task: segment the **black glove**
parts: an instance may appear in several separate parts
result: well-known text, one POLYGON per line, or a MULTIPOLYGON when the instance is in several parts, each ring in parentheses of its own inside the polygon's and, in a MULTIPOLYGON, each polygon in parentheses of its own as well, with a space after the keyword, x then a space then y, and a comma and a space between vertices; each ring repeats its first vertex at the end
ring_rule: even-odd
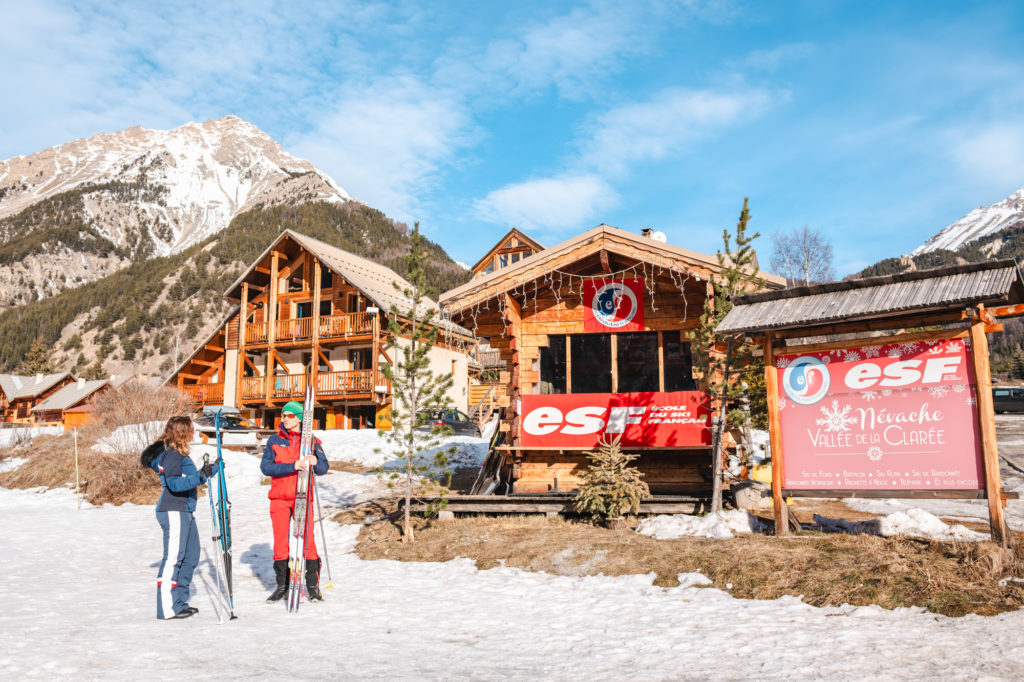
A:
POLYGON ((206 463, 200 470, 203 477, 207 479, 211 478, 216 471, 213 463, 206 463))

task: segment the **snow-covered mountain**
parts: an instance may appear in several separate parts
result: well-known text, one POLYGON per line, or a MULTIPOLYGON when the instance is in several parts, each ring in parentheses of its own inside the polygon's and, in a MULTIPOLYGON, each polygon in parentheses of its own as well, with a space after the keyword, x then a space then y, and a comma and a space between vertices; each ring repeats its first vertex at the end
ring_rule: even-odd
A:
POLYGON ((911 257, 939 249, 954 250, 967 243, 999 232, 1024 219, 1024 187, 1005 199, 989 206, 977 208, 944 229, 911 252, 911 257))
POLYGON ((190 123, 168 131, 133 128, 67 143, 29 155, 0 161, 0 266, 0 307, 49 295, 107 275, 136 260, 178 252, 224 229, 235 215, 250 208, 321 200, 343 202, 352 200, 346 191, 311 163, 284 152, 279 144, 257 127, 231 115, 201 123, 190 123))

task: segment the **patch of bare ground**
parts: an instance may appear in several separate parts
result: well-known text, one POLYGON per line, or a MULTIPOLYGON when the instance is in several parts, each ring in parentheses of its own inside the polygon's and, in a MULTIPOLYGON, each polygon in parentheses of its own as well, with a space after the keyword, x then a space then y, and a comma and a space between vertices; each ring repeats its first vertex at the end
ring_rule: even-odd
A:
MULTIPOLYGON (((677 574, 699 571, 710 578, 715 586, 739 598, 773 599, 786 595, 801 596, 806 603, 817 606, 879 605, 885 608, 916 606, 947 616, 992 615, 1024 606, 1024 584, 1010 581, 1002 587, 998 580, 1004 576, 1024 576, 1024 534, 1016 534, 1016 550, 1006 552, 993 543, 953 543, 914 539, 805 532, 786 536, 751 534, 724 541, 695 538, 657 540, 634 532, 635 518, 626 529, 610 530, 579 519, 533 515, 463 516, 444 522, 416 518, 415 543, 401 543, 397 513, 387 519, 374 520, 362 529, 356 551, 361 558, 443 562, 458 557, 474 559, 482 570, 504 565, 568 576, 596 575, 657 574, 653 584, 666 587, 678 585, 677 574)), ((382 515, 390 506, 371 509, 364 505, 334 519, 346 524, 382 515)), ((842 507, 835 509, 834 518, 874 518, 842 507)), ((816 513, 828 514, 828 506, 816 513)))
MULTIPOLYGON (((154 472, 141 466, 138 455, 120 455, 97 452, 91 448, 98 438, 108 434, 104 429, 80 429, 78 439, 79 479, 84 498, 94 504, 155 504, 161 492, 160 481, 154 472)), ((75 488, 75 440, 72 432, 62 434, 39 436, 31 441, 0 451, 0 459, 23 458, 27 460, 14 470, 0 473, 0 487, 16 489, 45 488, 75 488)))

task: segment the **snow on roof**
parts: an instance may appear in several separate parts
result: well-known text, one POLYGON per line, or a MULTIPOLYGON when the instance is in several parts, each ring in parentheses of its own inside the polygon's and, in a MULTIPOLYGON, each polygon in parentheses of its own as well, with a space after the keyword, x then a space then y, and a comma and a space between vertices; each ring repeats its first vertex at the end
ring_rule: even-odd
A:
POLYGON ((81 379, 79 381, 66 385, 30 410, 36 412, 65 410, 81 402, 108 384, 109 380, 100 380, 88 381, 81 379))
POLYGON ((68 372, 31 376, 7 375, 0 375, 0 387, 9 400, 36 396, 44 392, 65 378, 72 375, 68 372))

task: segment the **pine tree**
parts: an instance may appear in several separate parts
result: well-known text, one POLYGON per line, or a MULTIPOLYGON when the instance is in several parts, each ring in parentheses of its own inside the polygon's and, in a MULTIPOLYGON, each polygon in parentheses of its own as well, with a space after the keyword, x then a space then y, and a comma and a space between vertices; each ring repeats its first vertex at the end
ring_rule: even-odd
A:
POLYGON ((592 465, 582 475, 578 493, 574 500, 574 506, 577 512, 590 514, 596 520, 619 519, 625 512, 638 510, 640 501, 650 496, 649 486, 643 480, 643 474, 629 464, 640 456, 624 453, 620 447, 621 434, 610 440, 601 439, 598 451, 587 455, 592 465))
POLYGON ((404 311, 392 305, 388 328, 397 349, 396 366, 382 365, 382 372, 392 384, 393 403, 391 412, 392 430, 379 433, 401 452, 402 464, 397 469, 379 472, 391 487, 401 489, 405 504, 402 532, 402 542, 414 542, 414 534, 411 524, 411 506, 418 493, 437 496, 437 501, 428 504, 427 513, 434 513, 445 507, 446 484, 450 483, 451 471, 445 470, 449 455, 455 448, 438 449, 441 437, 451 432, 450 427, 436 427, 428 432, 420 428, 427 425, 430 411, 442 407, 453 382, 452 374, 435 374, 429 367, 430 353, 436 342, 439 330, 433 309, 422 303, 423 298, 430 296, 424 269, 426 259, 425 240, 416 222, 411 237, 411 250, 406 259, 409 287, 393 285, 410 304, 404 311))
POLYGON ((37 337, 27 353, 18 367, 15 373, 25 376, 29 376, 37 374, 49 374, 55 372, 50 353, 50 350, 41 338, 37 337))
MULTIPOLYGON (((731 235, 727 229, 723 230, 723 251, 717 251, 717 257, 720 267, 720 278, 712 281, 713 296, 706 300, 699 326, 687 335, 691 341, 694 365, 700 372, 699 386, 718 407, 719 418, 726 421, 722 426, 745 426, 748 422, 748 411, 741 406, 747 390, 741 378, 742 372, 756 363, 753 354, 755 346, 744 342, 742 338, 724 339, 715 333, 715 329, 731 308, 733 297, 762 288, 764 283, 757 275, 754 252, 751 243, 760 236, 757 232, 748 236, 747 227, 751 218, 746 197, 736 226, 735 249, 731 248, 731 235)), ((713 459, 713 486, 712 511, 719 511, 722 502, 721 459, 721 439, 715 433, 713 459)))
POLYGON ((1024 351, 1018 346, 1012 355, 1010 363, 1010 377, 1016 379, 1024 379, 1024 351))

